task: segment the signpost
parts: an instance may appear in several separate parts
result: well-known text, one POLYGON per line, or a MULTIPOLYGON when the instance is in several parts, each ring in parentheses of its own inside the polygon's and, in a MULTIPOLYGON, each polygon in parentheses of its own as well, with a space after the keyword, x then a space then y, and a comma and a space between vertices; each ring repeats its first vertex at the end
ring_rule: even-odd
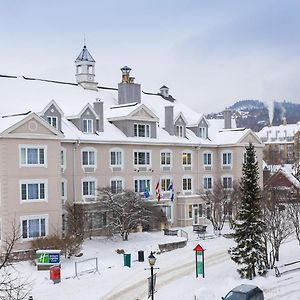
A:
POLYGON ((36 261, 37 269, 40 270, 47 270, 52 266, 60 266, 60 254, 61 250, 37 250, 36 253, 36 261))
POLYGON ((201 273, 204 279, 204 253, 205 249, 204 249, 198 244, 193 250, 195 251, 196 261, 196 279, 201 273))

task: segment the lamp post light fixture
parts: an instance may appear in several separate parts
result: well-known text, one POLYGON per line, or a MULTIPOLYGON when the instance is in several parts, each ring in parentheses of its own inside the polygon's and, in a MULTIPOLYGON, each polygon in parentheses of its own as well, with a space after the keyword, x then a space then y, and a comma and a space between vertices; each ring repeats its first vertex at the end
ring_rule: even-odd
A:
POLYGON ((148 261, 150 266, 151 274, 151 300, 154 300, 154 271, 153 273, 155 262, 156 264, 156 257, 154 256, 152 250, 148 258, 148 261))

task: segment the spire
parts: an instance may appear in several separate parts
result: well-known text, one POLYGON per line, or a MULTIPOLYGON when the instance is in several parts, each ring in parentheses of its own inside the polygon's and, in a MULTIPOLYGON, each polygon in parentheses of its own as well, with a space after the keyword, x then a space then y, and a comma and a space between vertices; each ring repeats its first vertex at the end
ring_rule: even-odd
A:
POLYGON ((95 64, 95 61, 87 49, 86 45, 84 45, 83 49, 78 56, 75 61, 75 62, 84 61, 94 62, 95 64))

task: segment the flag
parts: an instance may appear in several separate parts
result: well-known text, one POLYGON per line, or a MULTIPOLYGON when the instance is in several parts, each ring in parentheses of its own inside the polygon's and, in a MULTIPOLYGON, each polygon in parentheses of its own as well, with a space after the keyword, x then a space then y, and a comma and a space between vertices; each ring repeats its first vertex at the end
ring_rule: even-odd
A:
POLYGON ((149 188, 146 186, 144 190, 144 198, 149 198, 149 194, 150 196, 149 192, 149 188))
POLYGON ((158 180, 156 187, 155 188, 157 201, 160 202, 160 196, 161 198, 160 192, 159 183, 160 183, 158 180))
POLYGON ((170 200, 173 201, 174 199, 174 190, 173 183, 169 183, 171 184, 169 185, 167 190, 170 191, 170 200))

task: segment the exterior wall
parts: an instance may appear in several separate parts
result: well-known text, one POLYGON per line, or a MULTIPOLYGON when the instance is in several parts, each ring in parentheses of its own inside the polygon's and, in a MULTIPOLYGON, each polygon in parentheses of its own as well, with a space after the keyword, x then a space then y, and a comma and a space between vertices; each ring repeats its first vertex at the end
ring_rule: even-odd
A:
MULTIPOLYGON (((20 217, 47 215, 48 219, 48 234, 56 233, 61 231, 61 213, 62 209, 60 195, 60 185, 61 179, 59 158, 60 159, 60 140, 30 139, 0 139, 1 158, 0 171, 1 193, 1 203, 2 235, 10 234, 14 222, 17 228, 20 228, 20 217), (47 150, 47 162, 46 166, 41 166, 25 167, 20 165, 20 154, 19 145, 45 145, 47 150), (46 179, 48 193, 47 200, 35 201, 21 201, 21 194, 20 181, 25 180, 42 180, 46 179)), ((26 249, 30 248, 30 242, 21 240, 16 246, 16 249, 26 249)))

